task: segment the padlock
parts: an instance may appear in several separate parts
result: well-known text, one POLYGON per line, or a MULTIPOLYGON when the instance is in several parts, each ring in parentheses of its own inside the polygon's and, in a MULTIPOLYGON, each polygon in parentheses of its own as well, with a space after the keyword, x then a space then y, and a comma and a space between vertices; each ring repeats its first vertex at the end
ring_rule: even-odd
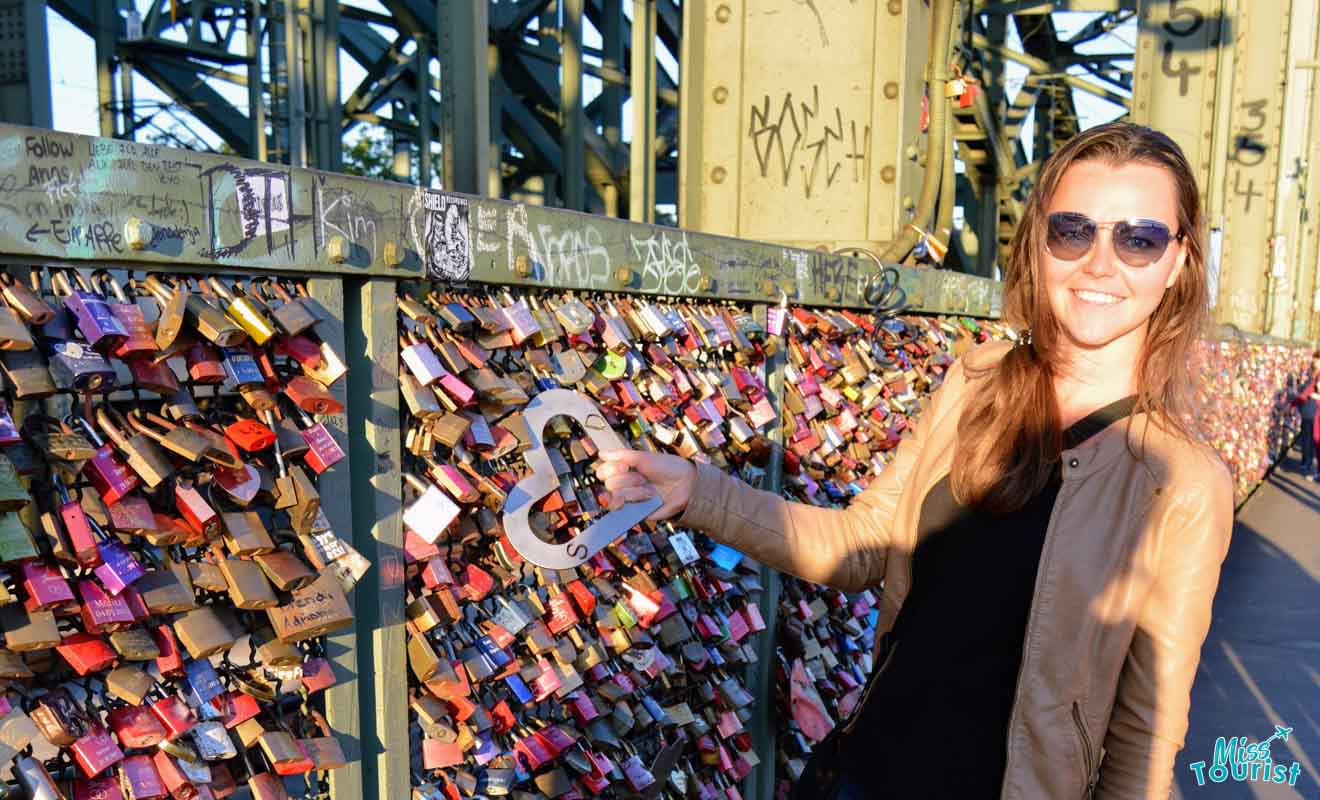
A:
POLYGON ((189 378, 195 383, 206 385, 217 385, 224 382, 228 374, 223 363, 220 349, 210 342, 186 333, 180 340, 187 340, 182 350, 189 378))
POLYGON ((341 357, 327 342, 321 341, 318 347, 318 353, 319 357, 315 364, 310 365, 306 364, 301 365, 305 374, 326 386, 331 386, 347 373, 348 369, 341 357))
POLYGON ((201 418, 201 413, 190 391, 185 387, 163 400, 162 405, 162 412, 165 417, 180 423, 201 418))
POLYGON ((251 387, 264 387, 265 379, 255 360, 249 352, 243 347, 222 348, 222 362, 227 378, 239 389, 251 387))
POLYGON ((250 453, 260 452, 272 446, 278 438, 275 432, 269 427, 254 419, 243 417, 237 417, 224 425, 225 436, 244 451, 250 453))
POLYGON ((200 606, 175 619, 173 623, 173 632, 193 659, 205 658, 232 647, 236 639, 211 606, 200 606))
POLYGON ((132 377, 132 383, 142 389, 168 397, 180 392, 180 386, 177 376, 168 362, 155 360, 146 355, 127 356, 123 359, 132 377))
MULTIPOLYGON (((54 309, 40 297, 38 292, 32 290, 7 272, 0 271, 0 291, 6 303, 20 315, 28 324, 40 326, 51 320, 55 314, 54 309)), ((33 270, 32 276, 40 281, 38 270, 33 270)))
POLYGON ((253 561, 231 556, 218 562, 228 584, 229 595, 233 598, 235 607, 247 610, 256 610, 274 607, 279 604, 279 600, 261 568, 253 561))
POLYGON ((22 351, 0 351, 0 366, 9 385, 13 387, 16 400, 34 400, 48 397, 58 391, 50 372, 45 358, 38 349, 22 351))
POLYGON ((146 487, 153 490, 174 473, 174 467, 149 436, 140 432, 130 435, 126 429, 126 424, 121 416, 109 406, 102 404, 95 409, 95 418, 99 428, 119 449, 124 455, 130 468, 136 473, 146 487))
POLYGON ((268 298, 267 307, 281 329, 288 335, 297 335, 305 332, 318 322, 316 318, 300 298, 291 295, 279 280, 270 280, 262 283, 274 297, 268 298))
POLYGON ((14 765, 13 772, 16 779, 25 796, 29 800, 65 800, 65 796, 42 763, 27 755, 22 755, 17 758, 14 765))
POLYGON ((183 277, 175 279, 175 283, 189 293, 185 311, 185 316, 189 325, 203 338, 222 348, 239 346, 248 338, 248 334, 226 314, 217 297, 211 293, 211 288, 206 281, 199 281, 197 287, 193 287, 190 279, 183 277), (200 288, 200 292, 196 292, 193 288, 200 288))
POLYGON ((343 413, 344 405, 334 397, 325 386, 306 376, 293 376, 287 380, 283 388, 283 393, 305 412, 322 415, 330 415, 343 413))
POLYGON ((110 272, 102 269, 93 272, 91 278, 93 285, 98 286, 110 312, 126 332, 125 339, 112 349, 104 351, 122 360, 134 356, 146 356, 158 352, 153 334, 140 308, 133 298, 128 297, 123 288, 110 272), (107 298, 113 297, 113 303, 107 298))
POLYGON ((120 766, 120 777, 126 793, 126 800, 163 800, 170 795, 151 755, 137 754, 127 756, 120 766))
POLYGON ((138 408, 130 412, 127 419, 133 429, 159 444, 164 450, 195 464, 212 451, 213 447, 210 439, 196 431, 170 423, 163 418, 138 408))
POLYGON ((228 317, 247 333, 253 342, 258 346, 263 345, 276 334, 275 326, 247 295, 235 295, 218 276, 210 276, 207 281, 212 290, 218 295, 228 317))
POLYGON ((234 556, 251 556, 272 551, 276 548, 260 516, 254 511, 228 511, 220 510, 219 514, 225 531, 224 538, 226 547, 234 556))
POLYGON ((141 565, 123 543, 108 534, 90 518, 86 520, 95 537, 99 563, 94 569, 95 576, 112 596, 116 596, 143 576, 145 572, 141 565))
POLYGON ((29 602, 26 606, 27 611, 37 611, 68 612, 77 602, 72 590, 60 569, 56 566, 35 560, 20 563, 23 587, 29 598, 29 602))
POLYGON ((82 334, 88 346, 102 352, 112 352, 128 338, 128 331, 112 312, 104 297, 92 291, 92 287, 77 270, 60 271, 51 270, 51 285, 55 292, 62 297, 64 306, 74 317, 78 329, 82 334))
POLYGON ((114 369, 99 352, 79 341, 50 339, 44 342, 43 349, 49 364, 49 374, 57 388, 81 393, 104 392, 116 385, 116 373, 114 369))
POLYGON ((174 493, 175 507, 189 528, 206 539, 211 540, 219 537, 222 533, 221 521, 215 510, 191 481, 180 479, 175 482, 174 493))
POLYGON ((166 729, 149 707, 138 705, 124 705, 113 709, 107 714, 106 723, 124 748, 132 749, 154 747, 166 738, 166 729))
POLYGON ((80 427, 97 449, 96 454, 83 467, 82 473, 92 484, 103 501, 108 504, 113 504, 118 502, 141 484, 141 480, 111 443, 105 443, 87 421, 80 417, 70 418, 76 426, 80 427))
POLYGON ((298 430, 307 449, 303 454, 304 462, 319 475, 340 461, 345 457, 345 453, 333 436, 325 427, 323 423, 313 421, 301 408, 295 407, 295 413, 304 425, 298 430))
POLYGON ((406 329, 400 331, 401 350, 400 357, 410 373, 423 386, 430 386, 448 373, 428 343, 417 336, 415 332, 406 329))
POLYGON ((78 632, 61 639, 55 647, 56 651, 78 676, 85 676, 111 668, 118 662, 118 655, 100 636, 87 632, 78 632))
POLYGON ((79 565, 85 569, 94 569, 102 564, 101 550, 98 546, 98 537, 92 528, 93 524, 80 503, 73 500, 64 484, 56 474, 52 473, 51 480, 57 492, 60 504, 59 514, 69 546, 79 565))
POLYGON ((35 347, 35 343, 27 324, 23 321, 4 295, 0 293, 0 350, 9 351, 30 351, 35 347))

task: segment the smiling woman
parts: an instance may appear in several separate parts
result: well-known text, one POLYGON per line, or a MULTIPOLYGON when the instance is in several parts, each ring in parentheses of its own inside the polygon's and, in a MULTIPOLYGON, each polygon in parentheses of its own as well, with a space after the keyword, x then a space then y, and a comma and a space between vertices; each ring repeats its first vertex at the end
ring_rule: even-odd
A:
POLYGON ((1191 348, 1207 312, 1198 190, 1183 154, 1165 134, 1127 123, 1089 129, 1062 147, 1044 166, 1013 239, 1004 290, 1005 319, 1029 333, 1015 346, 994 342, 970 351, 951 366, 923 416, 898 447, 894 458, 844 510, 807 507, 752 488, 712 467, 665 454, 630 451, 602 452, 601 475, 613 504, 658 495, 664 502, 651 518, 673 517, 774 568, 849 592, 882 585, 874 671, 856 710, 819 744, 797 788, 796 797, 847 800, 866 797, 1167 798, 1188 721, 1189 696, 1232 526, 1233 490, 1226 466, 1186 423, 1191 348))

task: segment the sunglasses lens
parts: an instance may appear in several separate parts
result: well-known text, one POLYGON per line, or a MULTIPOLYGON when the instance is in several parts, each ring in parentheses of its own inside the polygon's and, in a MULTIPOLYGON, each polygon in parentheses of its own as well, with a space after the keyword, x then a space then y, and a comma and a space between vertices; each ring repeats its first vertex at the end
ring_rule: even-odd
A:
POLYGON ((1115 226, 1113 233, 1116 252, 1123 261, 1131 266, 1147 266, 1159 260, 1167 248, 1171 237, 1169 229, 1161 223, 1153 222, 1121 223, 1115 226))
POLYGON ((1095 239, 1096 229, 1093 222, 1081 215, 1066 213, 1053 213, 1048 216, 1047 246, 1051 254, 1063 260, 1076 260, 1085 255, 1090 249, 1095 239))

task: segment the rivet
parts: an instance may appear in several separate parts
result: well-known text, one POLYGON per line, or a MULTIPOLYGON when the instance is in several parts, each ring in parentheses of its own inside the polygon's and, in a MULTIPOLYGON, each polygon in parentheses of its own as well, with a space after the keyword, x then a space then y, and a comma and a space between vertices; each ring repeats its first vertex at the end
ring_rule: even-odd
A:
POLYGON ((531 273, 530 263, 526 255, 520 255, 515 257, 514 269, 518 277, 527 278, 531 273))
POLYGON ((703 274, 699 279, 698 290, 702 292, 706 292, 710 290, 712 283, 711 276, 703 274))
POLYGON ((716 20, 721 23, 727 23, 731 17, 732 13, 730 7, 726 4, 721 4, 716 8, 715 15, 716 20))
POLYGON ((614 273, 614 278, 617 283, 622 286, 629 286, 633 281, 633 270, 625 265, 616 269, 614 273))
POLYGON ((397 266, 403 262, 405 257, 404 249, 395 242, 391 241, 386 243, 383 249, 383 259, 387 266, 393 267, 397 266))
POLYGON ((715 102, 722 105, 728 98, 729 93, 727 88, 723 86, 718 86, 712 91, 712 96, 715 102))
POLYGON ((837 301, 839 294, 838 288, 834 286, 831 286, 826 288, 826 299, 832 302, 837 301))
POLYGON ((763 281, 761 287, 763 296, 770 297, 774 295, 775 291, 775 283, 771 280, 767 279, 763 281))
POLYGON ((901 0, 890 0, 887 4, 887 9, 890 14, 896 16, 900 15, 902 12, 902 4, 901 0))
POLYGON ((131 250, 143 250, 150 244, 153 234, 152 225, 132 216, 124 225, 124 238, 131 250))
POLYGON ((880 174, 881 178, 884 183, 893 183, 896 177, 896 170, 894 166, 890 165, 886 165, 881 168, 880 174))
POLYGON ((715 166, 711 172, 711 178, 712 182, 718 184, 723 183, 727 176, 727 170, 721 166, 715 166))
POLYGON ((778 288, 788 296, 796 296, 796 287, 792 280, 787 280, 778 288))
POLYGON ((897 82, 893 81, 887 81, 883 87, 883 95, 888 99, 896 99, 899 94, 899 87, 897 82))
POLYGON ((329 240, 326 247, 326 251, 328 260, 333 263, 343 263, 347 258, 349 250, 349 244, 343 236, 339 235, 334 235, 329 240))

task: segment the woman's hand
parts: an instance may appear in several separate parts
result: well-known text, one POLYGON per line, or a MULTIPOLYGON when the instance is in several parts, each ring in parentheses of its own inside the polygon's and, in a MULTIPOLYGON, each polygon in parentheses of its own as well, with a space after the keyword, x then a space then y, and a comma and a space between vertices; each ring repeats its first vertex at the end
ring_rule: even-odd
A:
POLYGON ((608 507, 617 508, 626 503, 642 500, 658 495, 662 500, 662 506, 646 518, 650 521, 660 521, 680 514, 686 507, 697 477, 696 467, 691 461, 675 455, 627 449, 601 450, 598 454, 601 461, 594 470, 608 492, 608 507))

